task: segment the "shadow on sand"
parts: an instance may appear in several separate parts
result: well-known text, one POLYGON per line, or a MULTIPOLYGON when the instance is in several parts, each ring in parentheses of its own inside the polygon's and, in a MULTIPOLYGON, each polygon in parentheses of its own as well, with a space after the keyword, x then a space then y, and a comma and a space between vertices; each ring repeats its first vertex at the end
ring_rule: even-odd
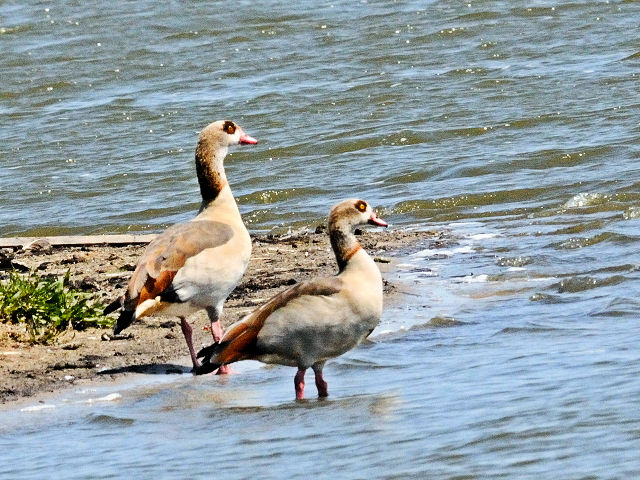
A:
POLYGON ((138 373, 150 375, 184 374, 191 373, 192 369, 183 365, 169 364, 142 364, 140 365, 132 365, 100 371, 97 375, 109 375, 127 373, 138 373))

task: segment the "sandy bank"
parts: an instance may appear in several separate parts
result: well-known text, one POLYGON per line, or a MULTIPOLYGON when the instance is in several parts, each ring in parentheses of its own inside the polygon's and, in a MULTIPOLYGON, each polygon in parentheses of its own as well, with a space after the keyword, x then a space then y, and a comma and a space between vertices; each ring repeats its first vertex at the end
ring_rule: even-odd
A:
MULTIPOLYGON (((0 323, 0 404, 78 384, 88 383, 99 378, 107 380, 133 372, 153 374, 162 374, 190 371, 190 362, 179 324, 175 318, 146 318, 124 331, 128 338, 109 341, 109 330, 90 329, 82 332, 69 332, 61 335, 57 343, 49 346, 31 345, 17 339, 22 336, 22 327, 0 323)), ((334 274, 337 266, 326 235, 319 226, 317 233, 309 232, 280 236, 259 236, 253 238, 253 252, 249 267, 240 285, 226 303, 223 324, 231 323, 286 287, 309 277, 334 274)), ((5 254, 12 258, 14 263, 36 270, 42 275, 62 275, 69 269, 72 283, 80 289, 92 292, 106 304, 122 292, 145 245, 53 247, 45 252, 22 252, 5 249, 5 254)), ((398 258, 422 248, 448 245, 452 241, 442 232, 408 232, 396 230, 377 232, 365 229, 359 237, 362 244, 377 261, 383 273, 392 271, 398 258)), ((196 346, 211 344, 211 334, 204 328, 209 325, 205 314, 197 314, 190 319, 194 325, 194 342, 196 346)), ((385 275, 385 300, 392 303, 396 287, 385 275)))

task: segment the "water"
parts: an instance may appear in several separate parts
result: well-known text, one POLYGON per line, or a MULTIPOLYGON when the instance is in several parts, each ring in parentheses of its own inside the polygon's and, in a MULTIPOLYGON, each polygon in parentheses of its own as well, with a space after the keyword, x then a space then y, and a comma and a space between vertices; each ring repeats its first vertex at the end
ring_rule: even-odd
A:
POLYGON ((227 173, 251 231, 260 233, 317 225, 337 200, 357 195, 372 202, 395 228, 444 228, 461 240, 451 247, 400 255, 391 278, 402 286, 400 299, 389 303, 372 341, 326 366, 331 395, 327 401, 311 400, 293 403, 292 370, 249 363, 229 379, 169 376, 64 393, 52 399, 0 410, 0 478, 43 478, 190 478, 309 478, 634 478, 640 474, 639 287, 640 188, 639 3, 627 1, 557 3, 530 1, 324 3, 240 2, 220 4, 136 2, 4 2, 0 7, 0 235, 82 234, 155 231, 192 217, 199 201, 192 160, 198 131, 210 121, 230 117, 261 141, 259 146, 235 149, 227 162, 227 173))

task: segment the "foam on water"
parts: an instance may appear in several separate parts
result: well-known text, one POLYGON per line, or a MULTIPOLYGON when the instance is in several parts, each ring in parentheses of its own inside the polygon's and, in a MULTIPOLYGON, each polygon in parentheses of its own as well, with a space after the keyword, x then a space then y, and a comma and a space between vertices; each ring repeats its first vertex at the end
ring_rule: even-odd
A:
POLYGON ((610 197, 607 195, 599 193, 579 193, 566 202, 564 205, 565 208, 578 208, 590 206, 600 204, 608 201, 610 197))
POLYGON ((417 257, 426 257, 443 256, 450 257, 462 253, 473 253, 473 249, 469 244, 464 246, 450 249, 425 249, 413 255, 417 257))
POLYGON ((39 412, 45 410, 53 409, 57 407, 55 405, 47 404, 42 404, 40 405, 34 405, 27 407, 22 408, 21 407, 20 412, 39 412))

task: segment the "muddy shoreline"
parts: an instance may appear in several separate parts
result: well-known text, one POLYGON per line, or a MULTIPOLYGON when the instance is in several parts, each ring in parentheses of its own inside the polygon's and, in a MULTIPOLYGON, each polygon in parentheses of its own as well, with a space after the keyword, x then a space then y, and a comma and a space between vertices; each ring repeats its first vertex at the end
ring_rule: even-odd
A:
MULTIPOLYGON (((191 364, 177 318, 145 318, 128 328, 121 339, 111 339, 110 330, 98 329, 64 332, 53 345, 32 345, 24 341, 26 335, 22 326, 0 323, 0 404, 11 402, 98 380, 116 379, 130 373, 165 374, 189 372, 191 364)), ((324 228, 320 226, 314 231, 304 231, 288 235, 253 236, 253 252, 249 267, 242 281, 227 301, 222 322, 229 325, 278 292, 297 282, 319 275, 332 275, 336 273, 335 261, 324 228)), ((69 270, 71 282, 76 288, 90 292, 106 304, 122 293, 135 266, 146 245, 63 247, 46 245, 40 250, 27 251, 4 249, 4 261, 0 276, 5 279, 8 268, 34 269, 41 275, 63 275, 69 270)), ((449 245, 452 241, 446 232, 429 231, 411 232, 397 230, 379 231, 363 230, 358 237, 371 256, 375 258, 385 278, 385 302, 393 302, 398 289, 384 272, 392 272, 399 258, 423 248, 436 248, 449 245)), ((194 327, 194 342, 196 346, 211 344, 207 317, 202 312, 189 318, 194 327)))

